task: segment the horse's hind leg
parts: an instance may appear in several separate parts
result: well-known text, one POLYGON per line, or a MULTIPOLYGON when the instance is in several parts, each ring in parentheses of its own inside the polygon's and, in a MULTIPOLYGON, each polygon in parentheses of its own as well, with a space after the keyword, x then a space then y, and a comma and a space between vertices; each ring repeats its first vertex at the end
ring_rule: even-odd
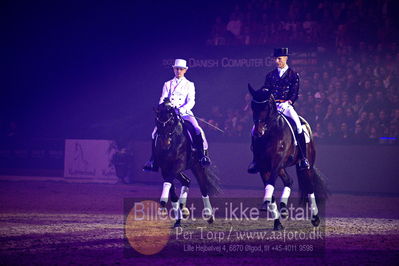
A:
POLYGON ((198 164, 198 165, 195 165, 192 169, 193 174, 196 176, 198 182, 202 196, 204 207, 202 214, 203 218, 207 219, 208 223, 213 223, 214 219, 213 211, 208 193, 207 184, 207 177, 205 173, 203 168, 198 164))
POLYGON ((289 176, 286 170, 282 168, 280 171, 279 175, 283 181, 284 187, 280 200, 280 205, 279 203, 281 217, 285 220, 288 216, 288 208, 287 210, 288 200, 291 193, 291 189, 293 182, 292 178, 289 176))
MULTIPOLYGON (((316 227, 320 224, 320 220, 314 190, 314 186, 312 182, 312 176, 316 174, 314 169, 312 168, 309 170, 300 170, 298 164, 296 167, 297 169, 298 181, 300 189, 301 189, 302 197, 303 198, 305 197, 304 194, 307 196, 307 199, 309 206, 311 217, 311 223, 316 227)), ((305 207, 308 207, 307 203, 305 207)))

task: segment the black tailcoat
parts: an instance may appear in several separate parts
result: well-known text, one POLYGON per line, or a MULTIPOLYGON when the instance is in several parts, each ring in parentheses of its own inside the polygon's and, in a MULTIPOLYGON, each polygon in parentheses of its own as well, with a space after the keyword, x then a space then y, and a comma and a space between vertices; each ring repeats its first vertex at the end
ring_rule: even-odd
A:
POLYGON ((290 100, 293 104, 297 100, 298 96, 299 86, 299 74, 290 68, 289 67, 280 79, 280 77, 277 68, 267 74, 266 76, 264 88, 270 90, 276 100, 283 100, 287 101, 290 100))

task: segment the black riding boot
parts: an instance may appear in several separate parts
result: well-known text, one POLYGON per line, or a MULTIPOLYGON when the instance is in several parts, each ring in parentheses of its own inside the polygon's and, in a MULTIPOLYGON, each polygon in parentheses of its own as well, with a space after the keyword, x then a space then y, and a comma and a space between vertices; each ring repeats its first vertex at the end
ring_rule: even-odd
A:
POLYGON ((207 155, 206 151, 204 150, 203 141, 201 134, 197 134, 199 135, 195 135, 194 140, 194 144, 198 154, 199 160, 202 166, 209 166, 211 162, 209 157, 207 155))
POLYGON ((303 130, 301 134, 297 134, 298 138, 298 142, 300 161, 299 168, 302 170, 306 170, 310 169, 310 165, 309 162, 306 157, 306 144, 304 132, 303 130))
POLYGON ((259 170, 255 161, 254 148, 254 138, 252 135, 251 140, 251 146, 253 154, 253 159, 249 166, 248 167, 248 173, 253 174, 255 174, 259 172, 259 170))
POLYGON ((155 141, 156 140, 152 139, 152 151, 151 156, 149 161, 147 162, 146 163, 143 168, 143 171, 152 171, 157 172, 159 168, 157 164, 156 163, 154 154, 155 152, 155 141))

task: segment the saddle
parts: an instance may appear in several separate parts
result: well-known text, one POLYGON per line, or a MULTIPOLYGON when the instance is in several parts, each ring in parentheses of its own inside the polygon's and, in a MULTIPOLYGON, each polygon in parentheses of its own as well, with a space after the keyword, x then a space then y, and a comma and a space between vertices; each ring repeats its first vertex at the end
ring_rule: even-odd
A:
MULTIPOLYGON (((297 145, 297 141, 295 132, 297 132, 297 128, 296 124, 293 119, 284 115, 280 113, 283 118, 284 119, 285 119, 290 128, 294 141, 295 146, 297 145)), ((305 134, 305 142, 308 143, 310 142, 311 129, 308 123, 303 117, 299 116, 300 121, 301 123, 302 129, 305 134)))

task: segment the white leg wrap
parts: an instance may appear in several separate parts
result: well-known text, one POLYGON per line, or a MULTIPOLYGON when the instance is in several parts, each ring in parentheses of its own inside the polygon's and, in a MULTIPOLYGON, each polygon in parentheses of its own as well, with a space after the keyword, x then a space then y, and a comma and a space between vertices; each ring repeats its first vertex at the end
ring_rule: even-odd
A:
POLYGON ((312 194, 308 194, 308 196, 310 207, 311 215, 314 216, 312 215, 317 215, 318 213, 318 208, 316 202, 315 196, 313 192, 312 194))
POLYGON ((279 213, 278 211, 276 202, 272 202, 274 203, 269 203, 267 207, 272 219, 278 219, 279 217, 279 213))
POLYGON ((272 197, 274 190, 274 186, 269 184, 265 187, 265 193, 263 201, 267 201, 271 202, 272 201, 272 197))
POLYGON ((178 201, 176 202, 172 202, 172 207, 174 211, 175 215, 175 219, 178 220, 182 218, 182 213, 180 208, 179 207, 179 203, 178 201))
POLYGON ((204 197, 203 195, 202 197, 204 205, 204 213, 208 215, 212 215, 212 208, 209 198, 209 196, 204 197))
POLYGON ((166 203, 168 202, 169 192, 171 188, 172 184, 168 182, 164 182, 163 184, 163 188, 161 196, 160 201, 164 201, 166 203))
POLYGON ((186 204, 187 198, 188 196, 189 188, 185 186, 182 186, 181 189, 180 198, 179 196, 179 201, 184 207, 186 204))
POLYGON ((283 192, 281 196, 280 202, 282 202, 286 204, 287 206, 288 202, 288 198, 290 197, 291 189, 288 187, 284 187, 283 192))

